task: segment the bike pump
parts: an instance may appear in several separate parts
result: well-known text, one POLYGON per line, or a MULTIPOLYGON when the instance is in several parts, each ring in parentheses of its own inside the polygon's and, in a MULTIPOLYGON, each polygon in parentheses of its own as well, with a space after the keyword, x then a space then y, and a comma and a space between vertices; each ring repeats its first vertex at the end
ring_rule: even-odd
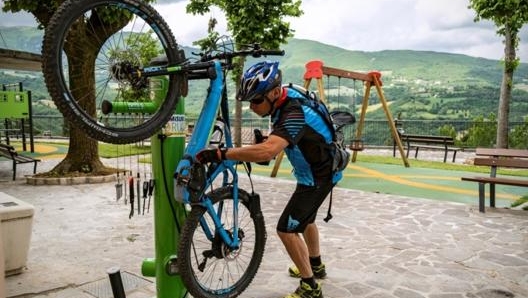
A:
MULTIPOLYGON (((185 210, 182 204, 173 199, 174 170, 183 155, 185 147, 185 131, 184 100, 182 96, 177 104, 175 114, 163 130, 151 137, 152 170, 155 188, 153 204, 154 216, 154 235, 155 257, 144 259, 141 269, 143 276, 155 277, 157 298, 182 298, 186 296, 186 289, 182 282, 177 270, 177 251, 180 234, 180 228, 183 224, 185 217, 185 210)), ((163 98, 167 91, 168 79, 164 77, 151 78, 150 87, 156 100, 163 98)))

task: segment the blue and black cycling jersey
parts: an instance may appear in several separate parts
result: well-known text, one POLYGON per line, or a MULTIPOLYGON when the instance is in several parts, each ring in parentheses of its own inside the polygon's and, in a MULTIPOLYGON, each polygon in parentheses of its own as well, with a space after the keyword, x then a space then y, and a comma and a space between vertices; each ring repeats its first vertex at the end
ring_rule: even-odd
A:
POLYGON ((310 107, 301 103, 302 95, 297 90, 287 88, 283 89, 287 92, 285 101, 275 112, 272 116, 273 129, 271 133, 287 140, 290 145, 284 150, 293 168, 293 172, 299 184, 311 186, 327 183, 331 181, 336 184, 342 177, 342 172, 332 173, 332 167, 333 159, 331 149, 328 144, 332 142, 332 133, 325 122, 319 114, 310 107))

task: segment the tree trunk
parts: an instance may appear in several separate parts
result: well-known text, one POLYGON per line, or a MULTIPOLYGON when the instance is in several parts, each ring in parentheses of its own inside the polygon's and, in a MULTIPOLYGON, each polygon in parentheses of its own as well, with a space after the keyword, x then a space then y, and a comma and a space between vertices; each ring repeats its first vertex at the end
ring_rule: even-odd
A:
MULTIPOLYGON (((64 160, 59 163, 51 172, 61 175, 71 174, 76 175, 105 175, 111 173, 110 169, 106 168, 100 160, 98 149, 98 142, 90 138, 82 131, 74 125, 69 124, 69 145, 68 152, 64 160)), ((70 84, 74 98, 83 98, 79 103, 84 107, 85 111, 95 114, 95 82, 94 71, 95 57, 86 52, 85 59, 69 59, 70 74, 73 68, 80 76, 70 76, 70 84)))
POLYGON ((515 43, 516 35, 512 33, 510 29, 506 25, 505 36, 505 47, 504 70, 500 94, 497 122, 497 129, 496 148, 508 148, 509 105, 512 91, 513 81, 513 73, 515 69, 516 58, 515 43))
MULTIPOLYGON (((96 105, 95 61, 102 44, 93 41, 84 25, 80 25, 76 28, 71 30, 65 45, 65 50, 68 57, 69 76, 70 89, 78 104, 83 107, 84 111, 94 116, 96 115, 96 105)), ((98 146, 98 141, 90 138, 82 131, 70 122, 69 127, 69 145, 68 152, 64 160, 59 163, 51 172, 55 175, 104 175, 112 173, 112 170, 104 166, 99 157, 98 146)))
POLYGON ((235 107, 234 136, 234 141, 235 147, 241 147, 242 143, 242 133, 241 135, 242 127, 242 102, 235 100, 235 107))
POLYGON ((104 165, 99 158, 98 151, 98 143, 96 140, 89 138, 81 131, 73 125, 70 125, 70 133, 68 153, 65 158, 49 172, 59 176, 68 175, 78 176, 87 175, 108 175, 114 173, 115 171, 105 166, 104 165))

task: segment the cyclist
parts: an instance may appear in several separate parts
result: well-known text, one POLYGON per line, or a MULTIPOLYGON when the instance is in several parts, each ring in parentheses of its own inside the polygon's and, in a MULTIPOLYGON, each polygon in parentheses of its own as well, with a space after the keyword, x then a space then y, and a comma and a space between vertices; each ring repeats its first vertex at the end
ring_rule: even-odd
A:
POLYGON ((296 89, 281 86, 282 78, 278 62, 264 61, 251 66, 244 74, 241 80, 237 100, 249 102, 251 110, 262 117, 270 116, 274 127, 267 139, 263 143, 234 148, 204 149, 195 156, 200 163, 219 162, 226 159, 250 162, 267 162, 284 150, 293 167, 293 172, 297 181, 296 187, 281 215, 276 228, 278 235, 295 266, 288 268, 290 276, 301 278, 299 287, 286 298, 323 298, 321 284, 314 278, 324 278, 327 270, 321 260, 318 229, 315 220, 319 208, 333 187, 343 177, 341 172, 333 173, 332 168, 333 158, 326 145, 331 139, 331 133, 321 116, 295 98, 303 97, 296 89), (304 234, 302 239, 300 233, 304 234))

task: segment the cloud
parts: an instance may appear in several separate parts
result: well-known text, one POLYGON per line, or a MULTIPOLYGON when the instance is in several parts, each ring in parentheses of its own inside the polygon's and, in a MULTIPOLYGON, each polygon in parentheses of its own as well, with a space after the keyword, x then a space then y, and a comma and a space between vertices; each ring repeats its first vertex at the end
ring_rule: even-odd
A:
MULTIPOLYGON (((214 17, 219 21, 216 27, 216 30, 227 35, 227 27, 224 15, 219 9, 215 8, 212 9, 210 14, 205 16, 188 14, 186 12, 186 6, 189 1, 177 1, 176 3, 162 4, 156 4, 155 7, 170 27, 178 43, 184 45, 192 45, 193 42, 206 36, 207 36, 207 30, 209 18, 214 17)), ((171 2, 167 0, 164 2, 171 2)))
POLYGON ((10 13, 2 12, 0 9, 0 26, 12 27, 15 26, 37 26, 36 20, 32 14, 26 12, 10 13))
MULTIPOLYGON (((349 0, 303 0, 301 6, 305 13, 300 18, 287 18, 295 32, 295 38, 309 39, 351 50, 366 51, 374 51, 404 49, 456 53, 498 60, 503 58, 504 47, 501 36, 496 35, 496 29, 493 23, 489 21, 474 22, 475 12, 468 8, 469 0, 444 0, 440 1, 420 0, 373 0, 369 1, 349 0)), ((183 45, 192 45, 192 42, 207 35, 207 26, 209 17, 215 17, 219 22, 216 29, 222 33, 226 33, 226 23, 224 15, 219 9, 215 9, 209 14, 205 16, 185 14, 188 0, 158 0, 154 5, 171 28, 178 42, 183 45)), ((26 13, 8 14, 0 12, 0 26, 32 25, 36 24, 32 16, 26 13)), ((528 26, 525 25, 520 34, 521 42, 517 54, 523 62, 528 62, 528 26)))
MULTIPOLYGON (((389 49, 407 49, 457 53, 493 59, 501 59, 503 54, 502 38, 496 34, 494 25, 489 21, 474 22, 475 12, 468 8, 469 0, 446 0, 440 1, 418 0, 382 0, 360 1, 322 0, 303 0, 301 8, 306 12, 299 18, 291 19, 292 26, 296 31, 296 37, 315 40, 353 50, 368 51, 379 51, 389 49)), ((524 28, 521 35, 522 44, 520 44, 518 53, 522 61, 528 61, 528 28, 524 28)))

